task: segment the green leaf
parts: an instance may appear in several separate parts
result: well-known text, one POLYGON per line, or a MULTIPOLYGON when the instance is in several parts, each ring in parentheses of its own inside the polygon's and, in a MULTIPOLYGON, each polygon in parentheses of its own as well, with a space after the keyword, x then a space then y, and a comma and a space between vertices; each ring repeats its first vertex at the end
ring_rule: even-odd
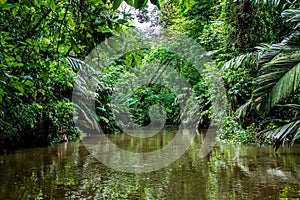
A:
POLYGON ((267 139, 267 138, 271 138, 275 139, 279 142, 280 142, 284 143, 285 139, 288 135, 293 135, 292 139, 293 140, 288 142, 293 143, 300 138, 300 119, 297 119, 293 121, 277 128, 266 132, 262 132, 258 134, 263 134, 263 137, 267 139))
POLYGON ((2 102, 2 98, 6 93, 1 87, 0 89, 0 104, 2 102))
POLYGON ((2 9, 5 10, 9 10, 17 6, 16 4, 11 4, 3 3, 5 4, 0 4, 0 7, 4 8, 2 9))
POLYGON ((268 97, 265 102, 266 110, 267 111, 271 110, 276 104, 286 99, 300 88, 300 62, 299 64, 292 68, 280 78, 274 86, 268 95, 268 97))
POLYGON ((50 1, 49 4, 52 11, 55 11, 56 10, 56 6, 54 0, 48 0, 50 1))
POLYGON ((35 85, 34 84, 32 81, 28 80, 26 80, 24 84, 31 87, 35 85))
POLYGON ((113 9, 117 9, 119 7, 123 0, 114 0, 113 3, 113 9))
POLYGON ((16 58, 17 61, 21 62, 22 60, 21 56, 17 55, 16 58))
POLYGON ((126 3, 131 6, 134 6, 134 4, 133 0, 125 0, 126 3))
POLYGON ((256 79, 256 88, 252 94, 253 98, 256 102, 257 106, 260 110, 268 113, 273 107, 282 102, 286 100, 294 93, 300 88, 300 47, 299 49, 300 35, 298 34, 293 34, 288 38, 283 41, 279 44, 272 45, 269 50, 262 55, 260 59, 260 63, 262 66, 259 72, 259 75, 256 79))
POLYGON ((63 12, 59 13, 59 17, 58 20, 63 20, 65 16, 65 14, 66 13, 63 12))
POLYGON ((134 3, 134 7, 138 9, 142 8, 147 5, 148 0, 135 0, 134 3))
POLYGON ((184 4, 187 9, 191 9, 192 8, 194 4, 194 0, 183 0, 184 4))
POLYGON ((88 32, 86 36, 88 38, 92 38, 92 35, 88 32))
POLYGON ((23 84, 19 82, 13 81, 15 82, 11 82, 10 86, 11 86, 18 90, 22 93, 24 94, 24 91, 23 84))
POLYGON ((30 124, 31 128, 34 128, 35 125, 33 121, 30 121, 30 124))

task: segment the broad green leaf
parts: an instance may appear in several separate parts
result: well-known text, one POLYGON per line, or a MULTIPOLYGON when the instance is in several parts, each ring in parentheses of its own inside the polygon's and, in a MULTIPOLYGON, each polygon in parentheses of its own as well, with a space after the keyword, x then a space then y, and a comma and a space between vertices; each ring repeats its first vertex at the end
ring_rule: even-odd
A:
POLYGON ((97 109, 103 112, 106 112, 106 109, 103 107, 97 107, 97 109))
POLYGON ((10 85, 21 92, 22 93, 24 94, 24 89, 22 83, 14 81, 13 83, 12 81, 10 85))
POLYGON ((30 80, 26 80, 24 84, 30 87, 34 86, 34 83, 31 81, 30 80))
POLYGON ((49 4, 52 11, 55 11, 56 9, 55 0, 48 0, 50 1, 49 4))

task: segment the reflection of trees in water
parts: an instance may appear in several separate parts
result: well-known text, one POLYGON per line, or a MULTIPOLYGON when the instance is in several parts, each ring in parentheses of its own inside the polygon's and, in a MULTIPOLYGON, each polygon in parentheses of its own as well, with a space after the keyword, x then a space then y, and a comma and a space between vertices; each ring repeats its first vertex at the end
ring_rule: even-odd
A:
MULTIPOLYGON (((285 187, 287 185, 292 188, 294 187, 299 189, 300 180, 299 162, 297 159, 300 155, 295 153, 293 149, 286 149, 276 152, 270 147, 245 146, 239 145, 227 145, 221 144, 219 148, 215 148, 210 160, 210 165, 212 170, 210 173, 211 175, 218 174, 221 176, 211 176, 212 179, 215 179, 215 183, 218 183, 219 190, 224 190, 223 196, 224 195, 231 199, 235 196, 241 196, 247 197, 252 195, 254 198, 261 197, 267 198, 271 197, 275 199, 280 197, 280 193, 285 187), (223 179, 221 183, 217 181, 223 179)), ((292 196, 300 196, 296 193, 291 193, 292 196)), ((293 192, 298 191, 296 190, 298 189, 290 191, 293 192)), ((216 193, 216 195, 220 195, 220 193, 216 193)))
MULTIPOLYGON (((276 199, 283 197, 292 197, 299 196, 299 161, 299 146, 289 149, 281 149, 275 153, 271 147, 262 147, 218 144, 210 154, 203 159, 199 159, 199 150, 204 138, 204 134, 198 134, 186 154, 166 168, 149 173, 141 174, 133 174, 118 172, 109 169, 100 163, 80 144, 68 143, 52 147, 20 150, 13 155, 0 156, 1 164, 0 197, 7 199, 32 199, 40 196, 46 199, 55 198, 93 198, 98 197, 102 199, 221 199, 262 199, 270 197, 276 199)), ((172 138, 170 133, 159 134, 155 139, 142 143, 133 143, 124 135, 111 135, 111 139, 121 144, 120 140, 124 139, 124 145, 133 150, 141 149, 143 145, 147 148, 152 145, 155 149, 167 144, 172 138)))

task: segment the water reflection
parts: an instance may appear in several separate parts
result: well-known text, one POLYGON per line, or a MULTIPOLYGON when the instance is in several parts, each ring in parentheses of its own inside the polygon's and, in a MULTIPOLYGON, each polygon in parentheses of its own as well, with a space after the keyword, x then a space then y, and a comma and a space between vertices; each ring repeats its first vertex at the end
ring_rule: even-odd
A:
MULTIPOLYGON (((192 131, 182 129, 178 130, 164 130, 152 137, 148 138, 142 137, 144 138, 133 137, 129 135, 125 134, 114 135, 110 137, 104 134, 99 134, 93 135, 84 139, 83 143, 90 153, 97 159, 110 168, 112 168, 118 171, 133 173, 143 173, 157 170, 168 166, 183 155, 189 147, 195 137, 196 131, 192 131)), ((143 131, 140 134, 144 136, 148 134, 143 131)))
MULTIPOLYGON (((20 149, 13 154, 0 156, 0 199, 36 199, 40 198, 49 199, 71 198, 78 199, 267 199, 300 198, 300 173, 299 144, 290 149, 281 149, 275 153, 271 147, 264 147, 218 144, 209 155, 200 160, 199 155, 204 136, 201 134, 197 134, 194 141, 186 153, 169 166, 157 171, 141 174, 134 174, 117 172, 98 162, 86 149, 82 144, 74 143, 67 143, 45 148, 20 149)), ((150 151, 162 148, 174 138, 174 131, 167 131, 143 142, 136 138, 130 138, 125 135, 110 135, 110 140, 120 147, 134 152, 141 151, 150 151)))

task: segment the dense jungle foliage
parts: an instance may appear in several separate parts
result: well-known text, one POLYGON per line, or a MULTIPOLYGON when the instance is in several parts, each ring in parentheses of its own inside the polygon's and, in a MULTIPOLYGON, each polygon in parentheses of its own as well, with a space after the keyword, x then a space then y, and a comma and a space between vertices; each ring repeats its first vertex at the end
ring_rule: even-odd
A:
MULTIPOLYGON (((225 83, 229 105, 224 125, 218 135, 219 139, 233 142, 252 143, 270 142, 277 148, 282 144, 292 144, 300 138, 300 91, 300 2, 296 0, 170 0, 124 0, 69 0, 65 1, 53 0, 0 0, 0 148, 8 148, 21 146, 44 145, 62 141, 65 136, 70 140, 77 140, 82 133, 74 127, 72 93, 76 72, 87 63, 82 62, 91 51, 107 38, 134 28, 133 18, 138 16, 139 20, 171 31, 185 33, 206 49, 211 55, 225 83), (118 8, 125 3, 139 10, 136 15, 118 8), (156 12, 150 12, 147 8, 150 4, 157 7, 156 12), (152 23, 153 16, 157 21, 152 23)), ((167 64, 178 71, 189 83, 197 95, 193 100, 199 102, 199 121, 195 128, 205 128, 209 125, 212 112, 210 94, 205 78, 188 63, 170 52, 166 48, 158 47, 154 49, 143 49, 126 53, 113 65, 101 72, 101 79, 94 97, 96 101, 96 119, 107 134, 119 130, 113 115, 114 108, 110 101, 116 83, 122 74, 131 79, 131 70, 155 59, 160 61, 162 67, 167 64)), ((165 106, 166 125, 179 125, 181 118, 177 98, 169 89, 154 83, 138 89, 124 102, 134 122, 140 125, 150 124, 149 106, 159 104, 165 106)))

